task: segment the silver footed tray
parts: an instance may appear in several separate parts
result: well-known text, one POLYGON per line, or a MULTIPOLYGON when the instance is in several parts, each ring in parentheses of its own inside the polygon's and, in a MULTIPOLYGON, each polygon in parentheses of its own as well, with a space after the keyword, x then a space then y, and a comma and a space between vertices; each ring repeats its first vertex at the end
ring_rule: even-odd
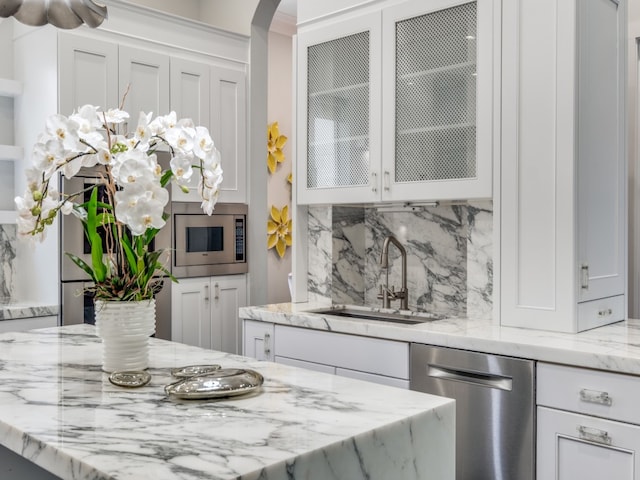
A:
POLYGON ((247 369, 226 368, 213 371, 209 373, 187 377, 166 386, 165 389, 166 394, 172 397, 183 399, 206 399, 227 397, 246 394, 254 391, 259 388, 263 384, 264 380, 263 376, 256 371, 247 369))

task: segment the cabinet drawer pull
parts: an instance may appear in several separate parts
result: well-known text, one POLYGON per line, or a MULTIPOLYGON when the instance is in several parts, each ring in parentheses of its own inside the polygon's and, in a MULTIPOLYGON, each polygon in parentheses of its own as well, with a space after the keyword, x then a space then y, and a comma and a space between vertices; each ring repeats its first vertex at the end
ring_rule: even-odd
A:
POLYGON ((609 395, 608 392, 604 392, 586 389, 581 389, 579 395, 581 400, 585 402, 598 404, 610 406, 612 405, 612 399, 609 395))
POLYGON ((580 425, 577 429, 579 433, 579 438, 585 440, 601 444, 608 445, 612 445, 612 439, 606 431, 601 430, 580 425))
POLYGON ((264 348, 264 352, 267 357, 269 355, 271 351, 270 346, 270 335, 269 333, 265 333, 264 336, 264 344, 263 342, 264 348))
POLYGON ((603 317, 612 315, 613 311, 611 308, 606 309, 600 310, 598 312, 598 317, 603 317))
POLYGON ((589 286, 589 267, 586 263, 581 266, 581 288, 585 290, 588 290, 589 286))

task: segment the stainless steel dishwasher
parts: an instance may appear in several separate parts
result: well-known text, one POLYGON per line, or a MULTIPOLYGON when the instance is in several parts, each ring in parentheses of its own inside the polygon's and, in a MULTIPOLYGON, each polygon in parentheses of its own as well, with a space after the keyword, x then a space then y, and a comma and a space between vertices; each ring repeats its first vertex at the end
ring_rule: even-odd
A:
POLYGON ((418 344, 411 344, 410 389, 456 399, 456 480, 531 480, 535 478, 534 361, 418 344))

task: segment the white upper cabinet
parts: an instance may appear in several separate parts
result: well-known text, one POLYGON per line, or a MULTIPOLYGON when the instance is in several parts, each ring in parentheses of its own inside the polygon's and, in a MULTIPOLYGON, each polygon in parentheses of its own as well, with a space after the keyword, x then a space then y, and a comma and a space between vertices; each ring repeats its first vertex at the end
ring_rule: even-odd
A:
POLYGON ((624 319, 626 315, 626 236, 625 83, 626 0, 512 0, 503 4, 501 236, 501 323, 505 325, 575 332, 624 319))
POLYGON ((374 201, 380 198, 378 180, 372 176, 379 170, 381 119, 380 113, 381 71, 381 25, 379 12, 333 23, 328 27, 298 33, 298 62, 297 77, 298 98, 297 185, 299 203, 328 203, 374 201))
POLYGON ((120 105, 118 86, 118 45, 113 43, 66 33, 60 33, 58 37, 58 49, 60 76, 62 80, 59 85, 59 112, 67 116, 82 105, 89 104, 105 109, 114 108, 120 105))
POLYGON ((220 191, 220 200, 224 202, 243 203, 247 202, 246 181, 246 143, 247 131, 246 127, 247 109, 246 75, 244 71, 220 67, 213 67, 211 71, 211 133, 221 154, 221 164, 223 171, 223 179, 220 191))
MULTIPOLYGON (((246 74, 244 66, 236 63, 228 67, 203 57, 201 61, 192 60, 193 55, 188 58, 101 40, 64 32, 59 34, 60 111, 66 115, 86 103, 106 108, 113 108, 120 105, 126 92, 124 108, 131 115, 126 126, 129 131, 137 125, 140 111, 155 115, 167 115, 173 109, 179 118, 191 118, 195 124, 207 127, 221 155, 223 177, 219 200, 223 202, 246 203, 246 121, 247 109, 246 74)), ((172 200, 202 202, 197 190, 199 177, 196 173, 186 193, 176 187, 172 189, 172 200)))
POLYGON ((298 39, 298 199, 300 203, 338 203, 392 201, 417 201, 492 197, 493 0, 481 0, 470 2, 409 0, 360 15, 351 14, 348 19, 299 31, 298 39))
POLYGON ((175 57, 171 57, 170 62, 170 109, 176 112, 178 118, 191 118, 196 125, 203 125, 210 129, 210 69, 209 65, 175 57))
POLYGON ((151 113, 155 116, 160 115, 166 115, 169 111, 169 56, 147 50, 125 46, 119 46, 119 89, 121 98, 127 92, 123 109, 130 113, 129 123, 133 126, 137 125, 139 112, 151 113))
POLYGON ((493 77, 492 54, 492 1, 481 1, 463 3, 441 0, 426 3, 422 0, 413 0, 383 11, 383 61, 394 59, 393 69, 387 61, 383 69, 383 109, 382 192, 383 200, 401 200, 490 198, 492 193, 492 93, 493 77))
MULTIPOLYGON (((244 70, 223 67, 171 57, 171 109, 176 111, 179 118, 192 118, 196 124, 203 125, 209 129, 215 144, 221 155, 221 164, 223 171, 223 180, 220 190, 220 202, 246 203, 246 96, 246 75, 244 70)), ((184 201, 201 202, 202 200, 197 190, 200 175, 194 174, 187 186, 188 193, 173 187, 172 196, 173 201, 184 201)))

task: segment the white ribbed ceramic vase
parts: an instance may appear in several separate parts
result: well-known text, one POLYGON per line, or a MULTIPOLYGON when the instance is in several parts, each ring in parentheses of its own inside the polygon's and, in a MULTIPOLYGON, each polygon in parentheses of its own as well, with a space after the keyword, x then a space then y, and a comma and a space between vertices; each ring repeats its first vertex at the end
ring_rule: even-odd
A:
POLYGON ((148 368, 149 358, 149 337, 155 333, 155 299, 139 301, 111 301, 95 300, 95 322, 98 336, 102 339, 103 349, 103 361, 102 370, 109 373, 117 371, 144 370, 148 368))

